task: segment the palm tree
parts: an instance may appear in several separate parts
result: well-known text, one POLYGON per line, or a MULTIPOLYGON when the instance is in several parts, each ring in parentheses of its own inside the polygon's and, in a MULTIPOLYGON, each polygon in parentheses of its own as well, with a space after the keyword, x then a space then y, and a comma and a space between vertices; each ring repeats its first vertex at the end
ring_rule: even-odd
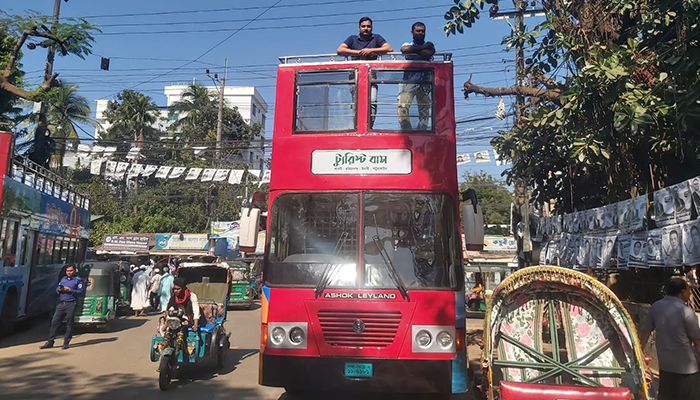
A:
MULTIPOLYGON (((86 98, 77 94, 78 86, 62 84, 51 95, 47 101, 49 105, 47 115, 47 130, 56 143, 56 151, 51 157, 51 164, 55 167, 61 168, 68 143, 76 147, 79 143, 80 139, 76 128, 77 124, 89 124, 95 127, 100 127, 99 123, 90 117, 91 111, 86 98)), ((26 122, 34 124, 38 122, 38 114, 32 113, 25 118, 26 122)), ((28 135, 33 136, 34 130, 28 135)))
POLYGON ((171 126, 171 130, 178 133, 183 141, 196 140, 204 140, 211 132, 216 130, 218 107, 218 101, 216 101, 205 86, 198 84, 193 84, 188 86, 182 96, 182 100, 174 103, 170 106, 170 111, 185 114, 185 116, 175 121, 171 126))
POLYGON ((110 101, 104 113, 105 118, 112 126, 109 128, 105 139, 114 140, 127 140, 133 133, 133 139, 135 143, 143 142, 147 136, 152 136, 156 134, 157 130, 153 125, 160 119, 158 106, 153 102, 151 98, 141 93, 131 90, 125 90, 117 95, 117 101, 110 101))

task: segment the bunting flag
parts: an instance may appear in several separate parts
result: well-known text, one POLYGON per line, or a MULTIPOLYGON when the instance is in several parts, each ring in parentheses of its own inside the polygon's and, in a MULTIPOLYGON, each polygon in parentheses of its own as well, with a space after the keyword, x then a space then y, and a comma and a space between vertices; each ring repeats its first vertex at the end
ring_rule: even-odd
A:
POLYGON ((105 147, 97 145, 94 145, 92 149, 91 156, 92 157, 101 157, 103 154, 105 150, 105 147))
POLYGON ((208 168, 206 169, 204 169, 201 177, 201 181, 203 182, 207 182, 212 180, 216 171, 216 169, 208 168))
POLYGON ((96 159, 91 162, 90 167, 90 173, 94 175, 99 175, 103 161, 102 159, 96 159))
POLYGON ((196 180, 199 176, 202 170, 202 168, 190 168, 186 177, 185 176, 185 180, 196 180))
POLYGON ((251 170, 248 170, 249 175, 252 175, 248 177, 251 178, 253 178, 255 180, 259 180, 260 176, 261 170, 255 170, 249 169, 251 170))
POLYGON ((91 150, 89 146, 85 144, 79 144, 77 148, 77 150, 81 159, 83 158, 87 158, 91 152, 91 150))
POLYGON ((214 181, 223 181, 228 177, 229 173, 230 170, 226 169, 217 169, 215 174, 213 178, 214 181))
POLYGON ((117 149, 116 147, 105 147, 104 153, 104 157, 107 158, 109 158, 113 156, 117 149))
POLYGON ((158 170, 155 175, 155 178, 165 179, 172 168, 173 167, 167 166, 161 166, 158 170))
POLYGON ((129 151, 126 156, 127 159, 132 160, 137 158, 139 154, 141 149, 139 147, 133 146, 129 151))
POLYGON ((271 170, 267 169, 263 174, 260 184, 267 183, 269 183, 271 179, 271 170))
POLYGON ((497 166, 501 166, 505 164, 504 160, 503 162, 499 154, 495 151, 494 152, 494 157, 497 166))
POLYGON ((477 152, 474 154, 476 163, 488 163, 491 161, 488 149, 483 151, 477 152))
POLYGON ((132 164, 127 175, 127 178, 133 178, 138 177, 141 173, 143 166, 140 164, 132 164))
POLYGON ((64 154, 62 161, 62 165, 63 167, 67 167, 74 168, 78 161, 78 155, 76 152, 68 151, 64 154))
POLYGON ((141 173, 142 176, 145 177, 149 177, 155 172, 158 170, 158 166, 152 165, 146 165, 141 173))
POLYGON ((203 151, 207 149, 209 147, 192 147, 194 151, 194 155, 198 155, 203 151))
POLYGON ((456 160, 458 165, 469 163, 471 162, 471 159, 470 154, 460 154, 462 155, 457 155, 457 159, 456 160))
POLYGON ((129 163, 125 162, 118 162, 117 165, 116 170, 114 175, 118 178, 122 178, 126 172, 129 167, 129 163))
POLYGON ((172 170, 172 171, 169 176, 169 179, 174 179, 178 178, 182 176, 186 169, 185 167, 174 167, 172 170))
POLYGON ((109 177, 113 177, 115 173, 116 169, 117 163, 116 161, 107 161, 106 163, 106 167, 105 176, 109 177))
POLYGON ((239 184, 241 183, 244 170, 231 170, 228 181, 229 184, 239 184))

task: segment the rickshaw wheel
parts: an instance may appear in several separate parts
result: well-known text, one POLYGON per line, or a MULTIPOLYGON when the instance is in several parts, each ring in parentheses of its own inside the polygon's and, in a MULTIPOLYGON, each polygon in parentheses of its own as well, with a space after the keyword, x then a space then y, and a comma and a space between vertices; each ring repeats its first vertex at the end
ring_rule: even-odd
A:
POLYGON ((164 355, 166 356, 161 356, 159 366, 159 388, 163 391, 167 391, 170 387, 172 376, 172 367, 170 361, 170 355, 164 355))
POLYGON ((223 368, 225 364, 230 346, 229 340, 225 337, 223 340, 223 346, 220 346, 218 350, 217 357, 217 367, 219 368, 223 368))

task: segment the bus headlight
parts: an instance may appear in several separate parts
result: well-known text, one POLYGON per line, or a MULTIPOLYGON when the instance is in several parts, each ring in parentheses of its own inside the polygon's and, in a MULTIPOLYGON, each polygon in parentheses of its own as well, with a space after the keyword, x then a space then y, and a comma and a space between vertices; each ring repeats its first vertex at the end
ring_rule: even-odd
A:
POLYGON ((271 337, 270 335, 271 340, 274 344, 279 345, 284 341, 286 334, 285 336, 285 331, 282 327, 277 327, 272 330, 271 335, 271 337))
POLYGON ((304 331, 300 328, 299 327, 295 327, 290 331, 289 335, 290 341, 294 344, 299 344, 303 342, 305 335, 304 331))
POLYGON ((432 337, 429 332, 425 330, 421 330, 416 334, 415 339, 416 343, 422 348, 426 348, 429 347, 432 341, 432 337))
POLYGON ((443 348, 449 348, 451 347, 453 343, 453 339, 451 335, 447 332, 445 331, 440 331, 436 337, 436 339, 437 343, 443 348))

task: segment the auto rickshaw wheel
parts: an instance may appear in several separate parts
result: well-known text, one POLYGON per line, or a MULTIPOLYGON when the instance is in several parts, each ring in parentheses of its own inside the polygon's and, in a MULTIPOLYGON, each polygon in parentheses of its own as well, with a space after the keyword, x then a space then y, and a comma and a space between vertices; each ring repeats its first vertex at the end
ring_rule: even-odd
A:
POLYGON ((164 355, 160 357, 159 370, 159 388, 163 391, 167 391, 170 387, 172 376, 173 368, 170 361, 171 355, 164 355))
POLYGON ((225 364, 228 355, 228 351, 230 347, 230 345, 228 337, 224 336, 223 335, 222 341, 222 345, 218 347, 217 360, 217 367, 219 368, 223 368, 225 364))

